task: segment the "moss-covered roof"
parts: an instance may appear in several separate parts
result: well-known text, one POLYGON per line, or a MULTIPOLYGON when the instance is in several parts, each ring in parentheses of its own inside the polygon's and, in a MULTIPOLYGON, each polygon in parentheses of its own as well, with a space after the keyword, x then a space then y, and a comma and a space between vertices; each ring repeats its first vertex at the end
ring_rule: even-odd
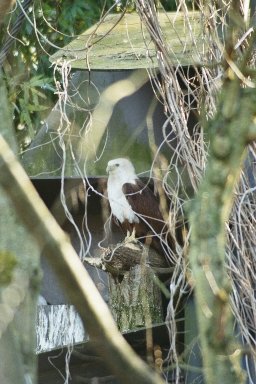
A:
MULTIPOLYGON (((71 62, 72 68, 81 69, 105 70, 118 69, 130 69, 154 67, 158 67, 155 47, 145 27, 141 22, 137 13, 131 13, 122 15, 118 14, 111 14, 107 16, 100 22, 90 28, 76 38, 69 44, 51 56, 50 61, 60 63, 65 60, 71 62)), ((159 17, 160 25, 163 33, 168 43, 168 50, 171 63, 175 64, 180 63, 181 65, 200 64, 202 60, 203 44, 203 40, 202 25, 199 12, 190 12, 186 21, 184 14, 175 12, 171 13, 160 12, 159 17)))

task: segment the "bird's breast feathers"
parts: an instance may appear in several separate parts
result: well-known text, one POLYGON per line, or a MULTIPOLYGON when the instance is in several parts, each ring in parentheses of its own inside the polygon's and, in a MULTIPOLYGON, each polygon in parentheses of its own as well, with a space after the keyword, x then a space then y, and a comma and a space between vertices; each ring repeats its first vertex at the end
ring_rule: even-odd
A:
MULTIPOLYGON (((112 213, 122 224, 126 219, 130 223, 137 223, 140 221, 139 220, 125 196, 125 195, 122 190, 122 185, 118 182, 114 182, 114 180, 109 180, 108 183, 108 197, 112 213)), ((135 180, 134 182, 130 184, 136 184, 135 180)))

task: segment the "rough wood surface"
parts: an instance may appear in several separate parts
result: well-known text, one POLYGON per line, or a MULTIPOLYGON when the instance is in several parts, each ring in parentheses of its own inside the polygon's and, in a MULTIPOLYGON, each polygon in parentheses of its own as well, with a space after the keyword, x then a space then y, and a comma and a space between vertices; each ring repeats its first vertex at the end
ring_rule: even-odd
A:
POLYGON ((149 327, 153 324, 157 324, 163 322, 163 315, 161 291, 156 274, 156 272, 170 274, 172 269, 168 267, 166 260, 153 249, 141 244, 140 242, 124 242, 115 245, 111 245, 106 249, 101 252, 101 257, 95 258, 87 258, 86 262, 106 271, 109 273, 109 287, 110 307, 114 318, 120 331, 124 332, 144 327, 149 327))
POLYGON ((81 319, 73 306, 67 305, 40 305, 37 309, 37 316, 36 333, 37 343, 36 352, 39 353, 69 345, 84 342, 89 339, 85 331, 81 319))
MULTIPOLYGON (((58 51, 50 57, 50 61, 60 64, 65 60, 70 61, 72 68, 83 69, 88 69, 88 62, 90 69, 96 70, 125 69, 132 69, 153 67, 157 67, 156 52, 146 28, 142 27, 141 21, 137 13, 133 12, 122 15, 112 13, 106 16, 102 21, 86 30, 65 47, 58 51)), ((167 44, 171 44, 171 57, 174 62, 180 65, 187 65, 196 62, 202 62, 202 54, 198 56, 198 49, 201 53, 200 47, 202 43, 201 37, 202 29, 199 12, 193 11, 186 13, 186 18, 189 18, 190 24, 190 31, 186 25, 184 16, 182 12, 159 12, 158 15, 160 25, 166 39, 167 44), (196 41, 197 49, 195 49, 195 42, 196 41), (193 40, 191 37, 193 32, 193 40)))
POLYGON ((110 303, 111 311, 120 331, 124 332, 144 327, 149 327, 153 324, 163 323, 163 315, 161 293, 159 286, 155 282, 155 275, 151 268, 144 265, 139 264, 130 268, 130 271, 125 272, 121 281, 119 281, 110 274, 109 275, 110 303))
POLYGON ((126 243, 124 242, 116 244, 112 244, 108 247, 98 252, 95 258, 85 258, 85 262, 96 267, 104 270, 108 272, 113 275, 113 277, 123 275, 137 265, 141 264, 142 254, 147 255, 144 261, 145 265, 152 268, 157 274, 170 274, 173 268, 169 266, 166 260, 153 249, 145 245, 143 245, 138 241, 136 242, 130 242, 126 243))

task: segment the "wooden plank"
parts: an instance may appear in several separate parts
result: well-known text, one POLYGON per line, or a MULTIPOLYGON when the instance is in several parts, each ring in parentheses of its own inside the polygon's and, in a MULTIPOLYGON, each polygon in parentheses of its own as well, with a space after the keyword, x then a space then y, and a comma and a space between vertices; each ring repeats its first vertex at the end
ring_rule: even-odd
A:
POLYGON ((87 341, 88 340, 88 336, 84 329, 84 328, 81 320, 73 305, 39 305, 37 312, 37 324, 36 329, 37 343, 36 352, 39 353, 45 352, 54 349, 87 341))
MULTIPOLYGON (((69 44, 50 57, 50 61, 60 64, 65 61, 70 62, 72 68, 99 70, 122 69, 157 68, 157 64, 156 51, 153 43, 145 27, 141 23, 141 21, 137 13, 127 13, 121 19, 119 14, 112 14, 108 15, 101 21, 87 30, 76 38, 69 44)), ((164 36, 169 44, 170 59, 173 64, 189 65, 190 64, 201 63, 201 52, 203 52, 202 25, 200 21, 200 12, 188 12, 187 19, 183 13, 175 12, 159 12, 158 16, 160 25, 164 36)))

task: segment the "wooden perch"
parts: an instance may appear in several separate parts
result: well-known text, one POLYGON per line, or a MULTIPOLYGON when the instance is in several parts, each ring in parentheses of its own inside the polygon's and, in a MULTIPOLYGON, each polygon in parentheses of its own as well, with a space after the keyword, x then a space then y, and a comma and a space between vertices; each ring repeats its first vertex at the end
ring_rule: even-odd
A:
POLYGON ((130 242, 126 243, 124 242, 113 245, 113 244, 97 253, 96 257, 85 258, 85 262, 91 265, 110 273, 114 277, 119 276, 123 276, 127 272, 137 265, 140 265, 142 261, 142 254, 146 255, 146 259, 145 257, 144 260, 145 265, 152 268, 155 273, 160 274, 164 274, 171 273, 172 269, 162 255, 158 254, 155 250, 145 245, 143 245, 139 242, 130 242))
POLYGON ((153 249, 145 245, 143 245, 139 242, 125 242, 110 246, 102 251, 100 257, 94 258, 87 258, 86 262, 109 273, 109 294, 110 298, 109 302, 113 316, 118 326, 119 330, 123 332, 136 329, 143 327, 149 328, 154 324, 158 324, 164 321, 163 317, 162 298, 161 290, 155 273, 157 272, 170 274, 171 270, 168 266, 164 258, 153 249))

